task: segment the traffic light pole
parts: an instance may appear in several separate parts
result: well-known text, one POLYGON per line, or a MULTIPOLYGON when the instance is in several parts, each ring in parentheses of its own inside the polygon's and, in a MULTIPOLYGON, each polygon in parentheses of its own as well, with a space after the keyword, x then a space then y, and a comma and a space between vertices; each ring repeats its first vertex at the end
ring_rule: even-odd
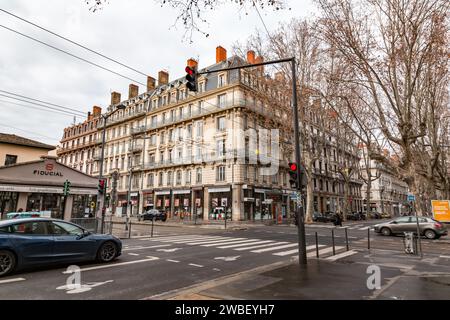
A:
MULTIPOLYGON (((99 179, 99 180, 103 179, 103 173, 104 151, 105 146, 106 130, 106 122, 108 117, 102 115, 104 123, 103 122, 102 139, 102 145, 100 158, 99 179)), ((97 208, 101 210, 101 223, 100 232, 102 235, 104 230, 105 208, 105 200, 106 190, 104 190, 102 195, 99 190, 98 194, 97 205, 98 203, 97 208)))
MULTIPOLYGON (((197 72, 197 75, 214 73, 218 72, 249 68, 266 65, 287 62, 291 62, 292 80, 292 100, 294 128, 295 141, 295 156, 297 164, 297 190, 301 199, 301 180, 302 182, 301 162, 300 132, 298 117, 297 88, 296 65, 295 57, 270 61, 246 65, 215 70, 206 70, 202 72, 197 72)), ((304 205, 297 206, 296 214, 298 218, 298 238, 299 260, 300 267, 306 267, 307 263, 306 242, 304 220, 304 205)))

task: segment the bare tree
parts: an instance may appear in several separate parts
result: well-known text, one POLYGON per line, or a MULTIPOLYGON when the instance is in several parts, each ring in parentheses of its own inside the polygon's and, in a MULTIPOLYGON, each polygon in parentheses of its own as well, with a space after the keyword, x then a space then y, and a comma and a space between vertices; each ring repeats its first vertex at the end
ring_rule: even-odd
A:
MULTIPOLYGON (((437 105, 432 104, 428 93, 429 85, 426 80, 430 69, 436 62, 448 60, 448 49, 444 40, 448 37, 447 25, 449 2, 442 0, 414 0, 408 1, 392 0, 317 0, 322 13, 320 28, 323 38, 339 55, 340 65, 345 66, 345 71, 333 80, 361 99, 372 106, 372 113, 385 138, 400 149, 400 160, 397 171, 408 185, 411 191, 419 198, 420 179, 418 175, 424 176, 422 164, 418 161, 416 145, 420 139, 429 136, 431 127, 428 121, 431 109, 436 110, 437 105)), ((386 163, 391 162, 376 147, 369 150, 370 158, 386 163)), ((350 109, 357 121, 363 123, 359 112, 351 103, 346 103, 346 107, 350 109)), ((430 153, 432 159, 437 158, 430 153)))

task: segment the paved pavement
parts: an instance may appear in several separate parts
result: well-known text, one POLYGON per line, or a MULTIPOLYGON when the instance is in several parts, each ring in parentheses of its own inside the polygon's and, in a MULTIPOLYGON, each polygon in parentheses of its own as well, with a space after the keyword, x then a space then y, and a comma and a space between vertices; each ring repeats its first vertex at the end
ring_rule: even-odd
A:
MULTIPOLYGON (((376 296, 364 285, 368 276, 366 272, 367 264, 382 263, 382 287, 390 284, 394 278, 399 285, 414 273, 405 275, 403 265, 415 265, 413 272, 428 272, 435 269, 443 275, 448 271, 439 269, 450 266, 450 249, 448 237, 433 241, 423 239, 425 256, 423 260, 404 254, 402 237, 385 237, 374 234, 369 228, 380 221, 348 222, 343 228, 335 228, 330 225, 308 225, 306 229, 309 264, 308 273, 297 271, 297 231, 295 227, 283 226, 263 226, 223 230, 174 226, 158 226, 153 229, 154 237, 148 236, 148 225, 138 225, 133 238, 123 240, 123 255, 110 264, 80 264, 81 288, 74 289, 69 286, 74 279, 73 274, 67 272, 66 266, 28 271, 0 279, 0 299, 181 299, 225 299, 229 298, 246 299, 303 299, 329 298, 346 299, 386 298, 386 294, 402 297, 410 297, 399 291, 402 287, 394 286, 376 296), (367 250, 367 237, 369 231, 371 251, 367 250), (300 278, 289 278, 284 276, 293 274, 300 278), (346 230, 349 248, 346 248, 346 230), (334 236, 334 255, 333 246, 332 232, 334 236), (319 259, 315 258, 318 249, 319 259), (318 241, 316 246, 316 232, 318 241)), ((442 290, 434 290, 434 282, 430 281, 432 297, 442 290)), ((415 278, 436 280, 436 278, 419 276, 415 278)))

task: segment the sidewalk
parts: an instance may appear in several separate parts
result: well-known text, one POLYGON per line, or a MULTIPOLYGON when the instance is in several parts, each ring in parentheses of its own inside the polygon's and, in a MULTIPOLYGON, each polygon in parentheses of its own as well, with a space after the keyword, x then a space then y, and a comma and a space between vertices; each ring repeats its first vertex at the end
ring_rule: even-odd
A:
POLYGON ((197 290, 193 287, 186 291, 181 290, 176 294, 164 297, 162 299, 233 299, 241 300, 265 299, 288 300, 325 300, 329 299, 346 300, 356 300, 387 299, 391 300, 430 299, 450 300, 450 259, 441 258, 435 255, 427 255, 422 260, 416 256, 410 256, 400 252, 381 250, 372 250, 370 254, 366 252, 361 252, 353 256, 334 262, 324 260, 310 259, 306 270, 300 268, 297 261, 281 267, 276 267, 269 271, 259 272, 250 272, 226 282, 222 281, 219 285, 204 285, 197 290), (376 284, 374 278, 370 279, 374 272, 369 268, 380 268, 380 289, 370 289, 367 285, 376 284))

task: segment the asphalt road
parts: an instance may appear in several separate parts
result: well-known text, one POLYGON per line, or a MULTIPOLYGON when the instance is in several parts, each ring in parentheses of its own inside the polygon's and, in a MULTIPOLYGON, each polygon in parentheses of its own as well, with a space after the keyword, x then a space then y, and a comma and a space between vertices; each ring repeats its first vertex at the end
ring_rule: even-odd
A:
MULTIPOLYGON (((272 264, 292 261, 297 255, 297 231, 295 227, 281 226, 257 226, 244 230, 220 230, 180 227, 155 227, 154 238, 142 237, 122 240, 124 246, 122 256, 110 264, 82 264, 80 273, 81 287, 75 288, 66 285, 73 284, 74 274, 67 273, 67 266, 45 268, 18 273, 0 279, 0 299, 132 299, 155 298, 168 292, 237 273, 272 264)), ((306 231, 308 257, 314 260, 316 253, 315 239, 317 235, 320 258, 334 261, 367 250, 367 228, 380 221, 346 222, 343 228, 335 228, 331 225, 321 224, 307 226, 306 231), (345 230, 346 228, 350 251, 346 251, 345 230), (333 253, 332 231, 334 234, 335 256, 331 257, 333 253)), ((385 237, 377 235, 370 231, 371 247, 403 251, 403 241, 401 237, 385 237)), ((444 237, 439 240, 423 240, 422 244, 424 252, 450 256, 450 241, 448 237, 444 237)))

